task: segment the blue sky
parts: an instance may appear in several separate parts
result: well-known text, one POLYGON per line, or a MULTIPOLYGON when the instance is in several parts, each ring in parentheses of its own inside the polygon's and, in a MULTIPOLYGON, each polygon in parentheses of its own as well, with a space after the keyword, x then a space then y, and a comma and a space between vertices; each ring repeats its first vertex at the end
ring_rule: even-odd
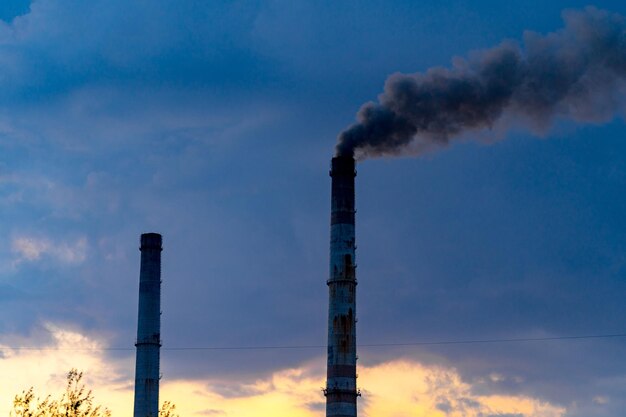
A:
MULTIPOLYGON (((337 134, 352 122, 360 105, 378 96, 389 74, 422 72, 433 66, 449 66, 453 57, 499 44, 503 39, 521 40, 525 29, 545 33, 562 28, 561 10, 587 6, 586 2, 543 1, 501 2, 319 1, 210 2, 36 0, 3 2, 0 13, 0 234, 0 339, 47 345, 46 322, 104 339, 110 347, 133 347, 136 321, 140 232, 163 233, 163 346, 324 345, 326 326, 330 180, 327 173, 337 134)), ((557 336, 624 332, 626 280, 626 151, 623 110, 608 123, 582 125, 560 120, 540 139, 521 127, 495 143, 463 142, 425 156, 366 160, 358 166, 357 186, 358 336, 362 343, 557 336)), ((364 349, 358 354, 364 367, 400 359, 453 368, 475 393, 529 396, 565 408, 564 417, 620 416, 626 406, 626 338, 518 344, 364 349)), ((324 359, 322 350, 299 351, 163 353, 164 379, 199 381, 218 378, 233 384, 324 359)), ((604 0, 593 5, 626 16, 622 2, 604 0)), ((112 362, 132 359, 133 351, 109 355, 112 362)))

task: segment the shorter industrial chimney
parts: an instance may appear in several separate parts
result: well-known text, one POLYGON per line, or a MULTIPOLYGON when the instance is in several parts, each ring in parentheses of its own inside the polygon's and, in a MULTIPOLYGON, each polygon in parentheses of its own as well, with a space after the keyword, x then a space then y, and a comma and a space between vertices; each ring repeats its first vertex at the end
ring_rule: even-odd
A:
POLYGON ((160 373, 159 369, 161 341, 160 336, 160 317, 161 265, 162 235, 155 233, 141 234, 140 248, 141 256, 139 294, 138 321, 136 347, 136 363, 134 409, 134 417, 158 417, 159 397, 159 383, 160 373))

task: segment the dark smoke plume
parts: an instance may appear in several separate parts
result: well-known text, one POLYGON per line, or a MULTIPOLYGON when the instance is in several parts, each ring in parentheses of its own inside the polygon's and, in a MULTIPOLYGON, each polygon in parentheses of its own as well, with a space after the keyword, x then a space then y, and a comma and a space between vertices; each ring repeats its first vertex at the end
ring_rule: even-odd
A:
POLYGON ((425 72, 410 75, 394 74, 387 79, 383 93, 379 96, 378 103, 370 102, 363 105, 357 116, 358 122, 340 134, 336 150, 337 155, 355 155, 359 159, 412 152, 448 144, 451 140, 471 131, 510 124, 502 120, 523 120, 536 130, 546 129, 557 116, 583 122, 596 122, 609 120, 623 107, 626 88, 626 20, 623 16, 590 7, 584 10, 563 12, 565 27, 559 31, 544 36, 533 32, 525 32, 523 46, 509 42, 456 61, 452 68, 432 68, 425 72))

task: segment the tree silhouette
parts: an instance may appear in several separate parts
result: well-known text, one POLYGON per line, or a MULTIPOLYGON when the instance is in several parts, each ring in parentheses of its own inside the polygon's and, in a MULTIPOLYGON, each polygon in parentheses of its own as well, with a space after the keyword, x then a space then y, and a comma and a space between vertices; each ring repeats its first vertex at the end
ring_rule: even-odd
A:
POLYGON ((67 379, 66 388, 60 399, 53 399, 49 395, 42 399, 35 396, 33 388, 16 395, 13 402, 13 409, 10 414, 11 417, 110 417, 111 413, 107 408, 94 404, 92 390, 87 390, 82 381, 83 373, 73 369, 67 373, 67 379))
MULTIPOLYGON (((54 399, 49 395, 43 398, 37 397, 32 387, 15 396, 13 402, 13 408, 10 413, 10 417, 111 417, 111 413, 109 409, 100 405, 95 405, 92 390, 88 390, 82 381, 83 373, 75 369, 71 369, 67 375, 67 379, 66 388, 60 399, 54 399)), ((180 417, 175 412, 176 406, 169 401, 165 401, 159 411, 159 417, 180 417)))

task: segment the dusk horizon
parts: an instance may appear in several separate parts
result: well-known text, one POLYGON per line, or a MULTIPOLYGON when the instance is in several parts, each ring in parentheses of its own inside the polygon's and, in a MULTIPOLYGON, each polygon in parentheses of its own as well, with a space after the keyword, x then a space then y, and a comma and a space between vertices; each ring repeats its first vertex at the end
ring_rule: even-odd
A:
MULTIPOLYGON (((114 417, 236 416, 240 417, 623 417, 626 406, 626 107, 626 6, 619 2, 474 2, 348 1, 339 3, 299 1, 140 2, 59 0, 10 0, 0 6, 0 210, 0 309, 0 415, 26 416, 14 399, 32 388, 38 400, 59 398, 76 377, 114 417)), ((80 416, 101 417, 103 408, 80 416)))

